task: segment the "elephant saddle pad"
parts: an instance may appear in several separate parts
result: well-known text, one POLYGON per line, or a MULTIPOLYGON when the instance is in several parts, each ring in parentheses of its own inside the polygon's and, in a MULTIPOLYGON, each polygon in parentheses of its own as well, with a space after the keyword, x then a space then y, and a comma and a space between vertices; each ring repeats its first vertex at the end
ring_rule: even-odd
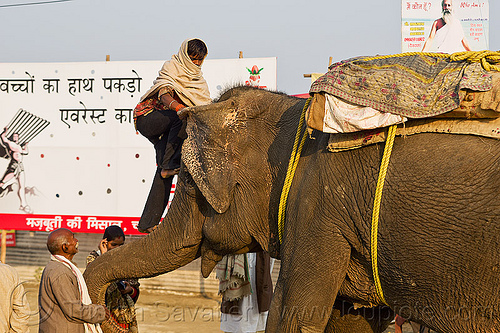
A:
POLYGON ((360 57, 347 60, 331 65, 328 72, 319 78, 312 84, 309 92, 311 96, 320 93, 332 95, 352 104, 369 107, 379 111, 410 118, 425 118, 439 115, 458 108, 461 102, 459 91, 466 89, 473 91, 489 91, 492 87, 492 74, 484 69, 480 63, 471 63, 465 60, 455 61, 451 58, 442 54, 427 54, 420 53, 410 54, 368 57, 360 57))
MULTIPOLYGON (((467 134, 500 139, 500 118, 488 119, 466 119, 444 118, 428 118, 412 120, 398 125, 396 132, 396 136, 404 136, 421 133, 467 134)), ((367 145, 373 144, 385 141, 387 136, 387 128, 376 128, 378 129, 368 130, 351 133, 330 134, 329 141, 327 149, 331 152, 340 152, 363 147, 367 145)))

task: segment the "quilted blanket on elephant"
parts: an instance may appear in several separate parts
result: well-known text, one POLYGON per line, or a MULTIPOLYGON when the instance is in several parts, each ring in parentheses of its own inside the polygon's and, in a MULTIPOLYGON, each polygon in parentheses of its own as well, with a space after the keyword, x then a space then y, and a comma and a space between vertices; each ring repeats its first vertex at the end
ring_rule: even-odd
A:
POLYGON ((460 89, 466 89, 477 91, 489 91, 492 86, 492 79, 490 74, 482 68, 481 64, 464 61, 452 61, 448 58, 421 54, 414 55, 379 57, 359 57, 340 62, 332 65, 327 73, 315 81, 310 88, 310 95, 322 92, 336 96, 354 104, 370 107, 374 109, 399 115, 410 118, 423 118, 435 116, 456 109, 460 104, 460 89))

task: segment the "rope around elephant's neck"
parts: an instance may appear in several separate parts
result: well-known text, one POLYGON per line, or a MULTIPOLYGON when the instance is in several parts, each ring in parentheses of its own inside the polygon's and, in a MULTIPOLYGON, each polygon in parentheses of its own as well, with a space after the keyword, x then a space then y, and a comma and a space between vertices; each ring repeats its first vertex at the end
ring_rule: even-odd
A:
POLYGON ((290 159, 288 166, 287 172, 282 191, 279 205, 278 218, 278 232, 280 245, 282 241, 284 225, 285 212, 288 195, 298 162, 300 158, 301 152, 306 140, 307 136, 307 130, 305 130, 300 140, 300 134, 304 125, 305 115, 306 111, 313 97, 309 97, 306 102, 303 108, 298 127, 290 159))
MULTIPOLYGON (((377 294, 381 301, 387 305, 381 285, 378 270, 378 224, 379 220, 380 206, 385 179, 395 137, 397 125, 394 125, 389 128, 385 147, 378 178, 374 201, 371 230, 371 256, 373 276, 377 294)), ((305 114, 312 98, 311 96, 306 102, 303 108, 296 134, 294 143, 280 199, 278 215, 278 232, 280 245, 282 244, 286 203, 293 178, 300 158, 301 152, 307 137, 307 131, 305 129, 301 139, 301 134, 305 119, 305 114)))
POLYGON ((487 71, 500 71, 500 51, 495 51, 484 50, 482 51, 468 51, 458 52, 451 54, 443 53, 421 52, 409 52, 391 55, 378 56, 363 58, 359 60, 368 61, 382 59, 386 59, 396 57, 400 57, 417 55, 421 55, 442 58, 448 58, 452 61, 467 61, 471 63, 480 62, 483 68, 487 71))
POLYGON ((385 146, 377 183, 376 191, 375 194, 371 228, 371 256, 373 276, 377 295, 384 304, 388 305, 384 297, 379 275, 378 268, 378 224, 379 220, 380 206, 385 179, 393 145, 396 132, 397 125, 393 125, 389 128, 385 146))

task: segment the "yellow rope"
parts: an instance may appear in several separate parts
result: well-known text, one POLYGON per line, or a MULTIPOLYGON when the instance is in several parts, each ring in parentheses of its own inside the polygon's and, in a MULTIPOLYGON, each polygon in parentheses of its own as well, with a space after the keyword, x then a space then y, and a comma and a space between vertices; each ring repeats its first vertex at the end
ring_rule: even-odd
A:
POLYGON ((377 294, 383 303, 387 305, 383 293, 379 277, 377 260, 378 254, 377 246, 378 240, 378 226, 381 200, 384 183, 395 137, 397 125, 392 125, 389 129, 383 156, 379 173, 375 195, 372 219, 371 232, 371 255, 373 276, 377 294))
POLYGON ((433 57, 444 58, 448 58, 452 61, 467 61, 473 63, 480 62, 483 68, 487 71, 500 71, 500 51, 495 51, 484 50, 482 51, 468 51, 458 52, 451 54, 442 53, 422 52, 409 52, 397 54, 371 57, 360 59, 366 61, 382 59, 386 59, 396 57, 401 57, 417 55, 429 56, 433 57))
POLYGON ((287 172, 282 191, 279 205, 278 218, 278 232, 280 244, 282 243, 282 239, 284 226, 285 209, 289 192, 296 168, 297 167, 301 152, 306 140, 307 136, 307 131, 305 130, 303 134, 302 139, 300 139, 300 134, 304 123, 306 111, 312 98, 313 97, 309 97, 306 102, 303 109, 299 123, 290 159, 288 166, 287 172))

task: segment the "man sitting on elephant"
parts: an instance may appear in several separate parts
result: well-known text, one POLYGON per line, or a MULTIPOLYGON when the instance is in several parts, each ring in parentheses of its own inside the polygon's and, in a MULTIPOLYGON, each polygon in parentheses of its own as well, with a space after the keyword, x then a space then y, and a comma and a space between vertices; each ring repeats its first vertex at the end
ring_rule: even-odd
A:
POLYGON ((177 54, 172 56, 171 60, 165 62, 152 86, 141 99, 134 111, 134 121, 137 130, 155 146, 157 169, 138 227, 141 232, 149 232, 159 223, 162 215, 168 203, 173 177, 179 172, 181 155, 181 147, 186 135, 185 130, 185 124, 176 113, 188 106, 203 105, 211 102, 208 86, 201 72, 201 66, 208 52, 205 43, 199 39, 188 39, 183 42, 177 54))

